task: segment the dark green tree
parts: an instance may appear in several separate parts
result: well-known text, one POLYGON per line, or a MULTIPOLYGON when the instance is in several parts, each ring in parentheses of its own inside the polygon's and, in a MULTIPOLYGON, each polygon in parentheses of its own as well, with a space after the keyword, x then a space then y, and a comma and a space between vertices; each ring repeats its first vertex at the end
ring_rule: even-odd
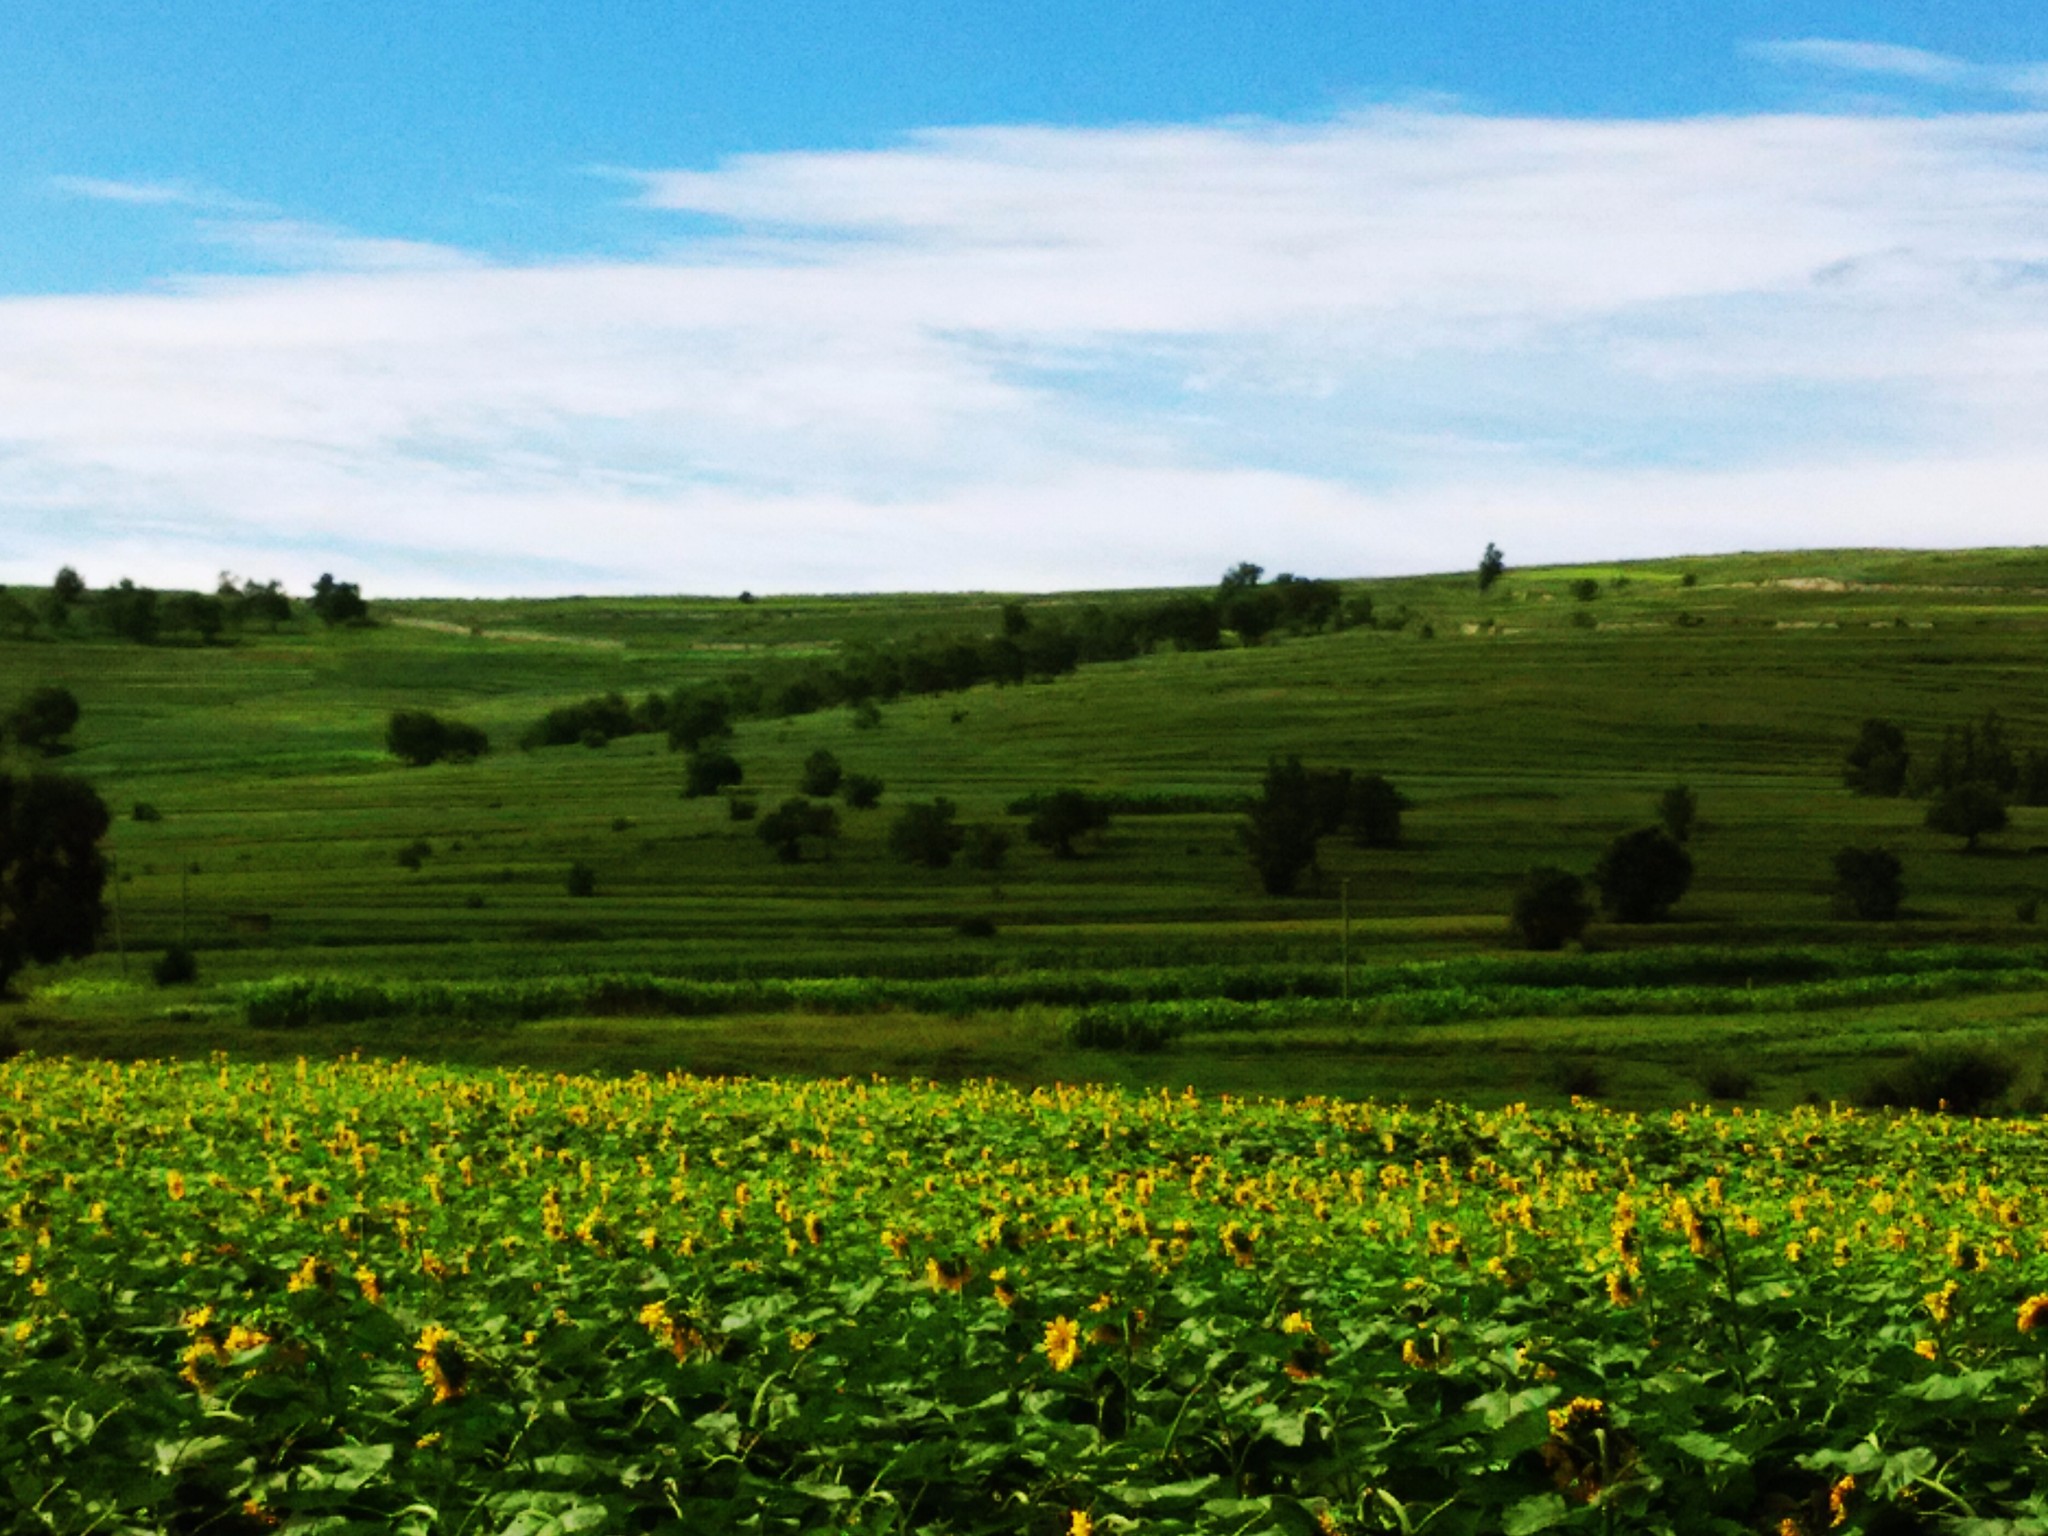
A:
POLYGON ((1076 841, 1083 836, 1106 829, 1109 823, 1109 811, 1096 800, 1078 789, 1064 788, 1042 798, 1026 825, 1026 837, 1035 844, 1049 849, 1057 858, 1074 858, 1077 854, 1076 841))
POLYGON ((862 810, 871 809, 877 805, 884 789, 884 783, 879 777, 860 773, 850 773, 843 777, 840 788, 843 799, 850 808, 862 810))
POLYGON ((956 807, 948 798, 940 797, 933 801, 907 804, 891 822, 887 842, 892 853, 902 861, 934 869, 947 868, 965 843, 966 833, 956 822, 956 807))
POLYGON ((93 609, 94 621, 109 633, 138 644, 153 644, 158 636, 162 623, 157 593, 153 589, 136 586, 131 580, 124 578, 114 588, 103 591, 96 600, 93 609))
POLYGON ((804 761, 799 787, 802 793, 808 796, 820 798, 832 796, 838 789, 843 776, 841 765, 833 753, 821 748, 808 755, 804 761))
POLYGON ((1010 834, 1001 827, 985 824, 977 824, 968 828, 964 856, 970 867, 980 871, 992 873, 1000 871, 1004 867, 1012 841, 1010 834))
POLYGON ((16 974, 28 963, 49 963, 92 953, 105 918, 101 898, 107 873, 98 845, 110 826, 108 809, 87 783, 50 772, 19 777, 0 772, 0 993, 4 993, 16 974))
POLYGON ((1904 895, 1901 860, 1882 847, 1845 847, 1833 857, 1835 904, 1839 910, 1860 920, 1887 921, 1897 918, 1904 895))
POLYGON ((773 812, 760 818, 756 824, 757 834, 782 863, 796 863, 802 861, 804 840, 824 841, 838 836, 838 820, 834 808, 799 796, 787 799, 773 812))
POLYGON ((331 574, 323 573, 315 583, 309 607, 328 626, 364 622, 368 617, 368 607, 360 592, 358 584, 337 582, 331 574))
POLYGON ((743 782, 744 776, 742 765, 721 743, 714 741, 703 745, 685 756, 684 798, 698 798, 715 794, 743 782))
POLYGON ((1479 589, 1484 594, 1502 577, 1506 569, 1504 556, 1495 544, 1488 542, 1477 569, 1477 581, 1479 589))
POLYGON ((387 724, 386 747, 392 754, 411 766, 424 766, 440 761, 470 761, 488 752, 488 736, 479 728, 463 722, 445 720, 427 710, 400 710, 392 713, 387 724))
POLYGON ((1555 950, 1582 935, 1593 914, 1580 877, 1555 867, 1545 866, 1532 868, 1518 887, 1511 906, 1510 922, 1513 932, 1527 948, 1538 950, 1555 950))
POLYGON ((1896 721, 1880 718, 1868 718, 1862 723, 1857 740, 1845 756, 1843 774, 1845 785, 1859 794, 1884 797, 1897 797, 1905 787, 1910 756, 1903 729, 1896 721))
POLYGON ((67 688, 51 685, 34 689, 20 701, 4 722, 5 734, 22 748, 50 758, 69 750, 65 739, 75 727, 80 716, 78 700, 67 688))
POLYGON ((35 608, 13 592, 0 588, 0 631, 9 632, 17 639, 25 641, 33 636, 39 621, 35 608))
POLYGON ((1365 847, 1389 848, 1399 845, 1402 831, 1402 814, 1408 803, 1405 796, 1383 775, 1375 772, 1358 775, 1350 780, 1343 824, 1357 845, 1365 847))
POLYGON ((1270 762, 1257 798, 1251 802, 1239 833, 1264 890, 1271 895, 1292 894, 1302 874, 1316 861, 1317 843, 1326 826, 1325 811, 1314 775, 1294 756, 1270 762))
POLYGON ((1940 791, 1928 806, 1924 823, 1931 831, 1965 838, 1965 851, 1976 851, 1980 835, 2001 830, 2009 823, 2007 809, 1998 792, 1986 783, 1970 781, 1940 791))
POLYGON ((1664 791, 1659 798, 1657 811, 1659 823, 1675 842, 1683 844, 1688 842, 1697 818, 1697 797, 1685 784, 1676 784, 1664 791))
POLYGON ((1692 874, 1692 861, 1686 852, 1662 827, 1647 827, 1615 837, 1603 852, 1593 874, 1602 908, 1623 922, 1650 922, 1660 918, 1686 893, 1692 874))
POLYGON ((667 737, 670 750, 694 751, 706 743, 728 735, 731 727, 732 708, 731 699, 723 690, 701 686, 677 690, 670 698, 666 720, 667 737))

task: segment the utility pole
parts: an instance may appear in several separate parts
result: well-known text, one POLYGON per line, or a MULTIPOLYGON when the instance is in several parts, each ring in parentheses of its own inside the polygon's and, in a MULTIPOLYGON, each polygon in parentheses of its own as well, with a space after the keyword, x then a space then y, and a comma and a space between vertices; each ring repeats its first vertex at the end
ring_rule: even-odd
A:
POLYGON ((1342 998, 1348 1003, 1350 996, 1350 955, 1349 878, 1340 882, 1342 921, 1341 955, 1342 959, 1342 998))

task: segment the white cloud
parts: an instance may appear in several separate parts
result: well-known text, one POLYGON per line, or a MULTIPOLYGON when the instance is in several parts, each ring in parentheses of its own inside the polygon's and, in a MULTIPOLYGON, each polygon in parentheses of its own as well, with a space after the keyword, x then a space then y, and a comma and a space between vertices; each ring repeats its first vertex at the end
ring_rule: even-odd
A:
POLYGON ((88 200, 143 206, 191 206, 206 200, 182 183, 134 181, 67 175, 49 177, 48 186, 66 196, 88 200))
POLYGON ((1759 117, 1587 123, 1383 110, 1321 124, 933 131, 875 152, 747 157, 706 172, 643 174, 643 204, 730 220, 732 234, 683 243, 662 260, 503 265, 418 242, 369 239, 241 208, 205 228, 284 274, 196 280, 148 295, 0 299, 0 579, 45 579, 54 562, 120 548, 139 577, 225 566, 295 579, 344 565, 384 591, 1056 586, 1206 578, 1235 558, 1333 573, 1460 566, 1490 537, 1524 561, 1766 544, 2025 542, 2036 522, 2025 498, 2048 374, 2048 115, 1759 117))
POLYGON ((1771 41, 1755 45, 1752 52, 1775 63, 1808 66, 1826 71, 1889 78, 1926 85, 2014 96, 2030 100, 2048 99, 2048 64, 1983 65, 1919 48, 1851 40, 1806 38, 1771 41))

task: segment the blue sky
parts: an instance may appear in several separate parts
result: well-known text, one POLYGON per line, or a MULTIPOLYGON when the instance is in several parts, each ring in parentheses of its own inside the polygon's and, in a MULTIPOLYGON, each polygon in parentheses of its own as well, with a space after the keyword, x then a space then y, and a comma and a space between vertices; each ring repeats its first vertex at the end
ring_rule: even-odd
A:
POLYGON ((1525 561, 1824 544, 2030 542, 2048 381, 2048 28, 2024 5, 1134 3, 1102 5, 526 3, 306 6, 10 1, 0 16, 0 581, 44 581, 57 563, 171 585, 230 568, 299 586, 332 567, 384 592, 1042 587, 1203 580, 1237 559, 1343 575, 1463 566, 1489 537, 1525 561))

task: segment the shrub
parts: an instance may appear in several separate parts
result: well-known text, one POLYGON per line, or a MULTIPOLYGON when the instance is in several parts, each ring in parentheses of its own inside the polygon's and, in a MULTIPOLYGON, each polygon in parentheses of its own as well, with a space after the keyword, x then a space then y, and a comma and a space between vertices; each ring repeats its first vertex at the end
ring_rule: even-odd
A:
POLYGON ((1858 919, 1873 921, 1889 921, 1897 917, 1903 898, 1902 867, 1897 857, 1882 847, 1863 848, 1847 847, 1834 855, 1835 899, 1838 909, 1858 919))
POLYGON ((1601 1097, 1606 1090, 1605 1072, 1597 1061, 1587 1058, 1561 1058, 1551 1063, 1550 1076, 1552 1084, 1558 1092, 1574 1098, 1591 1099, 1601 1097))
POLYGON ((737 760, 720 745, 706 745, 690 752, 685 761, 685 779, 683 792, 684 798, 698 798, 714 794, 741 783, 744 777, 743 769, 737 760))
POLYGON ((1594 601, 1599 596, 1600 585, 1597 580, 1589 577, 1576 579, 1569 583, 1569 591, 1576 600, 1583 603, 1594 601))
POLYGON ((1701 1068, 1697 1080, 1711 1099, 1722 1101, 1740 1101, 1748 1099, 1755 1091, 1755 1079, 1752 1073, 1736 1064, 1724 1061, 1710 1063, 1701 1068))
POLYGON ((1930 830, 1964 838, 1966 851, 1975 851, 1980 834, 2002 830, 2008 823, 2007 809, 1997 791, 1986 783, 1966 782, 1942 790, 1929 805, 1924 823, 1930 830))
POLYGON ((1686 893, 1692 874, 1692 861, 1683 848, 1660 827, 1648 827, 1620 835, 1607 846, 1594 870, 1593 879, 1600 892, 1601 906, 1622 922, 1647 922, 1659 919, 1686 893))
POLYGON ((1968 1116, 1987 1111, 2006 1094, 2018 1074, 2014 1064, 2002 1056, 1974 1047, 1934 1047, 1917 1051, 1892 1071, 1874 1078, 1865 1091, 1864 1104, 1873 1108, 1903 1108, 1968 1116))
POLYGON ((1075 841, 1082 836, 1105 829, 1109 823, 1109 814, 1098 801, 1078 789, 1062 788, 1045 797, 1031 815, 1025 832, 1029 840, 1048 849, 1058 858, 1076 857, 1075 841))
POLYGON ((1698 585, 1698 576, 1696 572, 1686 571, 1680 576, 1680 585, 1685 588, 1692 588, 1698 585))
POLYGON ((799 784, 801 793, 816 798, 824 798, 833 795, 839 788, 843 775, 841 767, 835 755, 828 750, 818 748, 805 759, 799 784))
POLYGON ((1385 776, 1375 772, 1358 775, 1350 781, 1343 811, 1344 825, 1360 847, 1394 848, 1400 842, 1402 812, 1410 802, 1385 776))
POLYGON ((74 728, 80 716, 80 705, 70 690, 60 686, 45 686, 34 689, 21 700, 4 722, 4 729, 23 749, 55 757, 66 750, 64 739, 74 728))
POLYGON ((445 720, 426 710, 400 710, 392 713, 387 724, 386 743, 388 750, 410 766, 426 766, 438 761, 470 761, 488 752, 488 736, 479 728, 464 722, 445 720))
POLYGON ((962 918, 956 924, 956 932, 963 937, 977 939, 991 939, 997 936, 998 930, 993 920, 983 915, 975 915, 962 918))
POLYGON ((746 822, 754 820, 758 812, 758 802, 753 796, 729 796, 726 801, 729 820, 733 822, 746 822))
POLYGON ((892 821, 888 836, 889 849, 902 861, 935 869, 948 867, 965 842, 965 831, 955 823, 956 807, 949 799, 941 797, 931 802, 908 804, 892 821))
POLYGON ((862 810, 874 808, 878 803, 884 788, 883 781, 878 777, 868 774, 854 773, 845 775, 841 782, 841 794, 849 807, 862 810))
POLYGON ((1552 951, 1581 936, 1593 914, 1579 877, 1556 867, 1545 866, 1531 869, 1516 892, 1511 909, 1511 929, 1527 948, 1552 951))
POLYGON ((597 883, 596 871, 590 866, 580 861, 570 863, 565 876, 565 888, 570 897, 585 898, 594 896, 597 883))
POLYGON ((970 867, 983 872, 998 872, 1004 867, 1012 841, 1009 833, 1002 828, 985 824, 978 824, 966 829, 965 858, 970 867))
POLYGON ((873 699, 861 699, 852 706, 851 714, 853 727, 860 730, 871 730, 880 727, 883 722, 882 711, 873 699))
POLYGON ((1658 822, 1673 840, 1681 844, 1687 843, 1697 819, 1697 798, 1687 785, 1680 783, 1663 792, 1658 801, 1658 822))
POLYGON ((405 869, 415 871, 421 868, 424 860, 432 854, 431 844, 423 840, 415 840, 400 849, 396 856, 396 862, 405 869))
POLYGON ((162 812, 151 802, 135 802, 132 813, 132 819, 139 823, 157 823, 162 821, 162 812))
POLYGON ((157 985, 166 986, 191 983, 197 979, 198 969, 196 957, 190 949, 182 945, 172 945, 164 951, 151 966, 151 977, 157 985))
POLYGON ((704 687, 677 690, 670 698, 666 712, 667 738, 670 749, 694 751, 729 734, 733 708, 731 698, 722 690, 704 687))

